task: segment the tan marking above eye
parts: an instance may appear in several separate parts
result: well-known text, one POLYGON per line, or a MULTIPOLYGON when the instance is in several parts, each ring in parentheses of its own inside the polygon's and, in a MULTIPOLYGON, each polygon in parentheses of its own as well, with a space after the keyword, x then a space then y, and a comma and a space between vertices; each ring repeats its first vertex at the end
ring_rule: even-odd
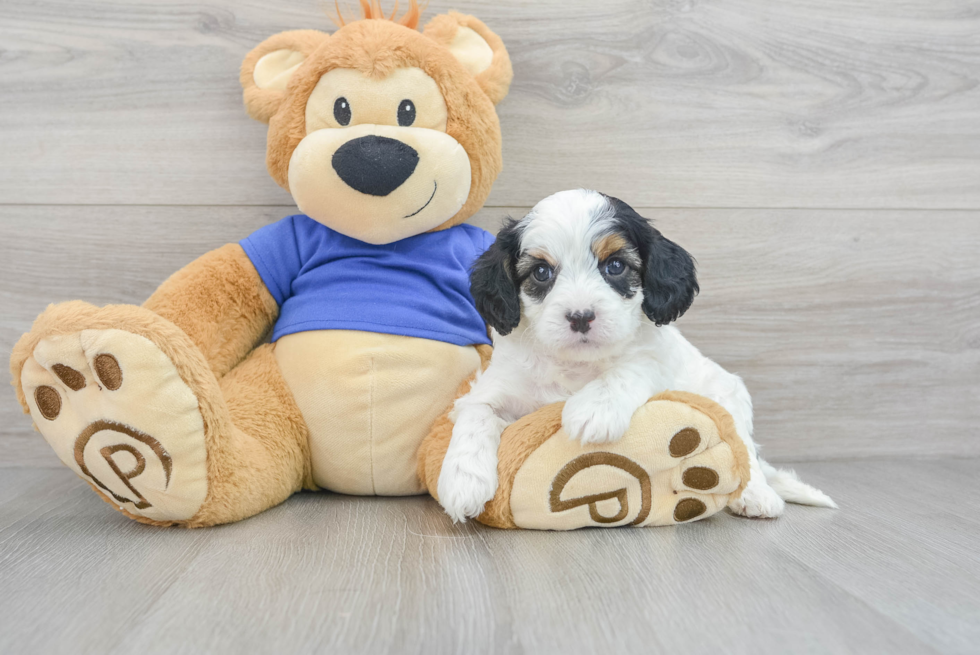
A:
POLYGON ((538 249, 526 252, 528 257, 547 262, 552 268, 557 268, 558 264, 554 257, 551 256, 548 252, 538 249))
POLYGON ((397 69, 384 78, 374 79, 352 69, 334 69, 321 76, 307 103, 305 116, 307 135, 319 129, 348 127, 340 124, 334 116, 334 105, 337 99, 343 97, 349 103, 351 118, 348 126, 367 124, 398 126, 398 109, 405 100, 411 101, 415 108, 415 120, 410 127, 447 131, 448 113, 445 101, 436 81, 419 68, 410 67, 397 69))
POLYGON ((615 234, 609 234, 602 237, 592 244, 592 251, 600 262, 605 260, 614 254, 628 247, 628 243, 621 235, 615 234))

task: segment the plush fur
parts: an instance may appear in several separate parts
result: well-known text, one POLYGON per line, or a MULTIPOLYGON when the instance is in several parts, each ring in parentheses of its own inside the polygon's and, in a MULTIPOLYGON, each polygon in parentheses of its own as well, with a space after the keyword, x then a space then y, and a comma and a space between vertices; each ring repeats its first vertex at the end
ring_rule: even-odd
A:
MULTIPOLYGON (((553 403, 517 420, 508 426, 501 436, 498 452, 498 484, 495 494, 476 518, 479 522, 496 528, 513 529, 518 527, 514 520, 510 500, 517 473, 537 448, 556 435, 562 427, 562 414, 565 403, 553 403)), ((732 416, 719 405, 701 396, 684 392, 668 391, 652 397, 650 401, 666 400, 686 404, 711 417, 718 427, 723 439, 735 447, 737 474, 743 483, 732 493, 733 500, 742 494, 750 475, 748 453, 741 445, 732 416)), ((435 425, 420 449, 419 460, 419 475, 433 496, 438 499, 438 482, 453 433, 453 423, 448 409, 435 425)), ((461 385, 460 398, 469 393, 473 379, 461 385)))
POLYGON ((316 41, 317 36, 301 32, 293 45, 285 34, 277 35, 250 53, 241 72, 250 114, 262 118, 273 104, 278 106, 269 123, 267 165, 272 178, 288 190, 289 159, 299 143, 306 135, 306 104, 319 79, 325 72, 338 68, 353 69, 373 78, 383 78, 399 67, 418 67, 435 80, 443 94, 448 112, 447 133, 462 145, 470 159, 471 169, 470 193, 463 207, 435 229, 444 229, 463 222, 482 206, 502 166, 500 126, 493 105, 505 96, 512 77, 510 60, 500 39, 475 18, 453 13, 436 18, 431 25, 433 38, 414 30, 387 20, 364 20, 348 24, 328 39, 324 38, 291 77, 286 91, 258 92, 250 75, 259 59, 275 49, 285 48, 302 52, 316 41), (460 25, 469 27, 486 38, 494 53, 492 65, 476 78, 459 63, 445 46, 460 25))
POLYGON ((422 9, 416 0, 409 0, 408 7, 405 13, 396 21, 396 16, 399 8, 397 1, 392 9, 390 15, 386 15, 381 6, 380 0, 358 0, 363 14, 361 16, 350 19, 345 18, 337 1, 335 0, 335 7, 337 11, 335 22, 339 27, 343 27, 351 20, 369 19, 394 21, 411 29, 416 29, 421 17, 422 9))
POLYGON ((285 90, 273 89, 261 89, 256 85, 254 74, 256 65, 262 57, 278 50, 292 50, 308 57, 329 38, 328 34, 314 30, 296 30, 277 34, 267 39, 249 53, 243 61, 240 71, 240 82, 243 89, 243 98, 246 110, 253 119, 267 123, 278 110, 286 96, 285 90))
MULTIPOLYGON (((100 308, 77 301, 48 307, 13 350, 10 367, 19 401, 28 411, 35 402, 43 433, 51 418, 40 411, 36 396, 26 397, 21 385, 26 363, 47 376, 38 356, 39 347, 60 336, 120 331, 128 338, 144 337, 154 357, 170 360, 160 378, 169 377, 174 395, 185 394, 195 402, 203 427, 183 433, 200 454, 208 489, 192 518, 180 513, 174 520, 152 520, 139 514, 137 502, 124 509, 96 488, 101 497, 131 518, 158 525, 208 526, 243 519, 279 503, 301 488, 314 488, 311 453, 312 421, 307 423, 279 363, 275 345, 263 344, 279 310, 240 245, 228 245, 198 259, 168 279, 143 307, 117 305, 100 308)), ((434 229, 442 229, 463 221, 482 205, 501 166, 499 126, 493 104, 505 95, 512 74, 504 45, 477 20, 457 14, 437 18, 424 35, 410 28, 418 22, 413 2, 401 24, 375 18, 348 23, 331 36, 313 31, 288 32, 270 38, 246 56, 241 75, 245 103, 252 117, 270 122, 267 156, 271 174, 282 185, 287 179, 291 154, 307 133, 304 107, 321 75, 340 66, 381 81, 401 66, 417 67, 437 83, 447 106, 446 133, 464 148, 471 166, 472 182, 463 208, 434 229), (465 28, 461 41, 483 38, 492 54, 486 69, 475 74, 453 56, 458 30, 465 28)), ((555 410, 546 408, 522 421, 504 476, 517 472, 519 456, 555 430, 555 410)), ((671 287, 651 291, 650 314, 660 323, 682 312, 691 285, 677 280, 678 293, 671 287)), ((441 462, 449 443, 446 419, 439 423, 443 441, 432 439, 418 462, 420 477, 432 490, 445 468, 441 462)), ((109 410, 87 400, 115 392, 94 380, 65 403, 90 409, 86 416, 109 410)), ((505 274, 495 283, 498 289, 530 272, 530 262, 502 260, 505 274)), ((138 423, 140 408, 167 398, 147 396, 126 407, 138 423)), ((682 256, 668 248, 663 255, 672 259, 665 273, 685 270, 682 256)), ((507 525, 506 501, 501 500, 491 524, 507 525)), ((450 390, 472 373, 476 359, 467 351, 474 365, 450 379, 450 390)), ((45 435, 78 447, 75 432, 56 435, 49 431, 45 435)), ((432 357, 429 370, 448 371, 445 361, 432 357)), ((484 367, 490 359, 489 347, 476 347, 484 367)), ((480 302, 492 324, 498 323, 484 297, 480 302)), ((182 416, 196 416, 193 401, 182 416)), ((370 16, 377 15, 377 3, 368 3, 370 16)), ((615 248, 615 240, 606 240, 600 249, 615 248)), ((505 319, 515 321, 513 302, 505 319)), ((67 356, 85 362, 77 349, 67 356)), ((369 406, 366 415, 389 408, 369 406)), ((405 452, 414 452, 417 442, 412 442, 405 452)), ((62 457, 71 466, 72 454, 62 457)), ((137 472, 125 481, 138 480, 137 472)))
POLYGON ((220 378, 237 365, 268 337, 280 310, 276 301, 265 287, 255 269, 239 244, 228 244, 199 258, 173 275, 160 286, 142 306, 170 321, 188 335, 203 354, 215 375, 220 378))
POLYGON ((141 522, 158 525, 180 524, 189 527, 199 527, 239 520, 277 504, 302 487, 312 488, 308 467, 309 458, 305 424, 278 370, 271 345, 262 346, 251 353, 248 359, 219 381, 206 359, 188 335, 172 323, 145 308, 122 305, 112 305, 101 308, 79 301, 50 306, 35 322, 31 331, 18 341, 11 356, 11 371, 21 404, 28 411, 27 402, 19 383, 24 364, 42 339, 76 332, 82 326, 89 330, 121 329, 148 338, 173 362, 181 378, 195 394, 203 421, 207 460, 208 495, 198 514, 187 521, 174 522, 154 521, 129 512, 108 498, 93 485, 94 489, 116 509, 141 522))
MULTIPOLYGON (((491 366, 475 381, 469 393, 456 401, 452 415, 453 433, 438 484, 438 497, 450 516, 458 520, 479 515, 497 491, 499 439, 505 427, 551 403, 565 401, 560 422, 568 435, 586 445, 617 441, 626 432, 634 412, 652 396, 667 390, 690 392, 715 401, 731 414, 737 433, 748 450, 751 475, 742 494, 730 504, 734 512, 753 517, 777 517, 783 512, 784 499, 769 485, 752 436, 752 403, 743 381, 704 356, 673 327, 667 325, 688 310, 698 290, 693 258, 623 202, 592 191, 579 190, 558 193, 538 203, 524 219, 506 224, 494 246, 478 260, 472 275, 472 291, 479 310, 496 332, 491 366)), ((782 474, 780 488, 787 499, 806 504, 833 506, 832 501, 819 491, 782 474)))
POLYGON ((229 522, 248 517, 280 503, 300 489, 316 490, 311 474, 308 431, 302 415, 280 372, 274 354, 274 343, 258 347, 243 363, 219 381, 228 414, 228 431, 222 435, 209 479, 209 497, 199 514, 190 522, 189 527, 229 522))
MULTIPOLYGON (((316 487, 312 479, 309 429, 275 359, 275 345, 262 345, 278 315, 277 305, 239 244, 232 244, 202 256, 164 282, 143 307, 121 306, 96 307, 79 301, 50 306, 16 345, 11 357, 11 371, 19 402, 28 411, 30 402, 21 386, 22 370, 43 340, 88 331, 120 330, 147 338, 170 360, 179 378, 197 399, 206 451, 207 496, 196 515, 186 520, 154 521, 125 508, 96 488, 101 497, 131 518, 147 523, 196 527, 240 520, 281 502, 299 489, 316 487)), ((437 230, 462 222, 481 206, 501 168, 500 131, 493 103, 503 98, 510 81, 510 61, 501 41, 479 21, 459 14, 441 17, 433 24, 434 39, 415 30, 420 12, 415 0, 400 21, 379 20, 378 3, 364 3, 366 19, 344 24, 333 36, 312 30, 286 32, 267 39, 246 56, 239 73, 248 114, 260 121, 269 121, 268 168, 278 183, 285 184, 291 152, 306 134, 304 106, 322 73, 342 66, 379 80, 404 65, 418 67, 437 83, 447 106, 446 132, 464 148, 471 164, 472 182, 466 204, 453 216, 446 216, 437 230), (493 51, 492 64, 477 77, 456 60, 451 50, 454 33, 463 24, 484 37, 493 51)), ((477 347, 482 362, 489 359, 489 347, 477 347)))
POLYGON ((436 16, 425 27, 422 34, 447 47, 453 41, 459 27, 469 27, 486 40, 493 52, 493 57, 490 67, 476 76, 476 82, 494 104, 499 103, 508 93, 513 74, 511 62, 503 43, 499 36, 493 33, 484 23, 472 16, 464 15, 457 12, 449 12, 448 14, 436 16))

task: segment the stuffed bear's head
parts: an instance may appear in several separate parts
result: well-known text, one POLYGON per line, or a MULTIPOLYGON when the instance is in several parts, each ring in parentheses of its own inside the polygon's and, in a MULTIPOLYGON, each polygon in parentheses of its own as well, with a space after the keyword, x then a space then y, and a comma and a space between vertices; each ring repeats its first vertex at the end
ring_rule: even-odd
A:
POLYGON ((343 24, 333 35, 311 30, 284 32, 271 37, 250 52, 242 64, 241 79, 246 107, 252 118, 269 123, 267 165, 273 179, 290 192, 301 211, 342 234, 373 244, 388 243, 427 231, 444 229, 463 222, 481 208, 502 165, 500 128, 494 105, 507 94, 512 75, 510 59, 499 37, 476 18, 453 12, 433 18, 420 33, 416 28, 420 13, 416 0, 399 22, 384 17, 376 0, 361 0, 365 19, 343 24))

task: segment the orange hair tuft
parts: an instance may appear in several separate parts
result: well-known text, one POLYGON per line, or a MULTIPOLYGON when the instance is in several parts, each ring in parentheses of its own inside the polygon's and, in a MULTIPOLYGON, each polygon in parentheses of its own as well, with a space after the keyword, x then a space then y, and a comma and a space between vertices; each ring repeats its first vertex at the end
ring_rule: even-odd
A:
MULTIPOLYGON (((390 16, 386 16, 382 10, 380 0, 359 0, 363 14, 361 19, 354 19, 350 21, 365 19, 376 19, 393 21, 411 29, 417 29, 425 6, 420 7, 418 0, 409 0, 409 7, 405 14, 396 21, 395 17, 398 9, 398 0, 395 0, 393 9, 390 16)), ((335 0, 337 15, 336 19, 331 18, 340 28, 349 22, 345 17, 339 7, 339 1, 335 0)))

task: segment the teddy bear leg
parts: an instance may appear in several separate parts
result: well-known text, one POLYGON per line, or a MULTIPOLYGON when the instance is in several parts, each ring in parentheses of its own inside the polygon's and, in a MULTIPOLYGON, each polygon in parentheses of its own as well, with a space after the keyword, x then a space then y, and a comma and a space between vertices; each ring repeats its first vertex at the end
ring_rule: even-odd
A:
POLYGON ((78 301, 49 307, 16 346, 10 362, 19 399, 32 416, 35 425, 65 464, 89 483, 102 498, 128 516, 142 522, 164 525, 204 526, 241 519, 276 504, 301 487, 306 475, 305 426, 276 367, 271 345, 260 348, 219 383, 201 352, 182 330, 147 309, 130 306, 95 307, 78 301))
MULTIPOLYGON (((601 527, 670 525, 706 518, 721 510, 742 491, 749 478, 748 455, 729 414, 714 402, 693 394, 667 392, 652 399, 635 413, 628 432, 617 442, 585 446, 569 439, 561 427, 562 403, 547 406, 519 420, 503 431, 498 454, 498 490, 477 520, 493 527, 562 530, 584 527, 601 527)), ((422 454, 426 456, 425 479, 432 494, 437 488, 439 469, 453 429, 447 419, 436 425, 422 454)))
POLYGON ((229 244, 203 255, 175 273, 162 284, 143 305, 182 330, 199 349, 217 378, 221 378, 247 357, 267 336, 278 315, 278 305, 265 286, 255 268, 239 244, 229 244))
POLYGON ((283 378, 274 354, 275 344, 266 344, 256 349, 248 358, 220 380, 222 395, 228 411, 228 422, 219 438, 214 440, 209 449, 209 496, 201 509, 188 525, 194 527, 232 522, 252 516, 278 504, 302 489, 316 490, 312 477, 307 426, 290 390, 283 378))

